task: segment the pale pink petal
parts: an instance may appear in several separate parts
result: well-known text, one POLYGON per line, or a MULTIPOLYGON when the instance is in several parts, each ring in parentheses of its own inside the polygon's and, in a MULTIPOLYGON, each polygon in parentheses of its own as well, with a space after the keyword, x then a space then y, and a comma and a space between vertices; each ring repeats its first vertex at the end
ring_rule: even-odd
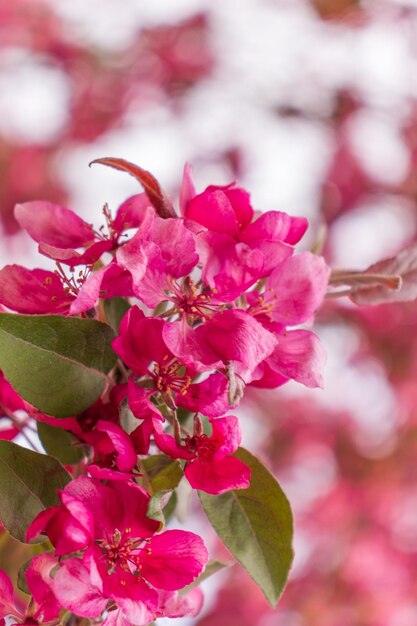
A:
POLYGON ((227 457, 210 462, 198 459, 188 464, 185 469, 184 473, 191 486, 195 489, 201 490, 211 494, 220 494, 228 491, 232 489, 245 489, 249 487, 250 483, 250 468, 245 465, 242 461, 232 456, 227 457))
POLYGON ((135 584, 134 587, 138 592, 140 585, 142 589, 143 602, 141 599, 133 599, 129 597, 117 597, 117 602, 124 614, 129 619, 129 625, 140 626, 148 625, 155 617, 155 613, 157 605, 157 597, 154 591, 150 589, 145 589, 145 586, 142 582, 142 585, 135 584))
POLYGON ((159 259, 159 263, 162 268, 163 263, 159 247, 152 241, 145 241, 141 232, 138 230, 134 237, 129 241, 118 249, 116 255, 117 262, 120 267, 126 270, 131 274, 134 293, 136 294, 136 290, 140 289, 141 281, 146 272, 148 265, 152 260, 155 264, 159 259))
POLYGON ((105 609, 107 602, 107 598, 103 597, 102 592, 92 583, 89 572, 80 559, 71 558, 64 561, 61 567, 56 573, 53 584, 55 595, 62 606, 71 611, 80 617, 99 617, 105 609))
POLYGON ((58 205, 45 201, 32 201, 21 204, 17 204, 15 208, 15 216, 21 227, 26 230, 33 239, 38 242, 43 242, 50 245, 65 248, 76 248, 94 241, 94 232, 92 227, 70 210, 58 205))
POLYGON ((326 353, 320 342, 319 338, 312 332, 305 330, 295 330, 293 331, 288 331, 285 335, 279 336, 279 342, 273 353, 268 357, 267 362, 272 369, 283 376, 293 379, 309 387, 323 387, 323 381, 322 374, 326 360, 326 353))
POLYGON ((34 618, 40 621, 41 623, 50 621, 58 617, 62 606, 55 596, 54 589, 54 582, 51 573, 52 569, 58 565, 58 559, 50 553, 45 553, 34 557, 26 571, 26 578, 27 584, 35 604, 35 609, 34 618))
POLYGON ((157 617, 162 617, 177 618, 185 616, 196 616, 202 609, 204 598, 201 588, 195 587, 185 594, 176 592, 160 591, 159 594, 159 603, 157 613, 157 617))
POLYGON ((196 248, 194 236, 190 230, 184 226, 183 220, 176 218, 172 218, 164 219, 157 217, 154 222, 148 238, 157 245, 164 263, 166 273, 176 278, 186 275, 193 269, 198 262, 199 258, 196 252, 196 248))
MULTIPOLYGON (((118 609, 114 610, 111 610, 107 612, 106 618, 102 622, 101 626, 132 626, 131 620, 127 618, 122 609, 118 609)), ((144 624, 149 624, 149 619, 146 623, 144 624)), ((140 623, 138 626, 142 626, 140 623)))
POLYGON ((146 549, 141 554, 142 576, 158 589, 173 590, 180 589, 189 584, 203 571, 208 559, 208 553, 201 537, 189 532, 178 530, 171 530, 152 537, 146 549))
POLYGON ((266 293, 268 302, 273 306, 271 316, 274 321, 287 325, 294 325, 302 323, 311 318, 322 302, 327 289, 330 270, 322 257, 306 252, 292 257, 283 262, 271 275, 266 284, 266 293), (268 297, 268 290, 272 292, 273 296, 268 297))
POLYGON ((190 164, 186 163, 184 166, 182 181, 180 191, 180 199, 179 201, 181 216, 184 217, 186 216, 187 205, 196 194, 195 187, 191 177, 192 168, 190 164))

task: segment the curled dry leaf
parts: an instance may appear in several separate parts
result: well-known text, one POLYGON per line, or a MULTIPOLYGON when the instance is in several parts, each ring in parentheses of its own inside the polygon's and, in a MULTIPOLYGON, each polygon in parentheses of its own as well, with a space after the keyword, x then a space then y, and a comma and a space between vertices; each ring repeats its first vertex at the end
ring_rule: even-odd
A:
POLYGON ((111 157, 104 157, 93 161, 89 164, 102 164, 128 173, 141 183, 152 205, 156 210, 159 216, 163 218, 173 218, 177 217, 174 209, 170 201, 162 189, 158 181, 151 173, 128 161, 123 159, 111 157))
POLYGON ((402 250, 396 255, 380 261, 370 266, 362 272, 334 272, 330 281, 332 285, 346 285, 350 287, 348 294, 353 302, 359 305, 373 305, 391 302, 400 302, 411 301, 417 298, 417 243, 402 250))

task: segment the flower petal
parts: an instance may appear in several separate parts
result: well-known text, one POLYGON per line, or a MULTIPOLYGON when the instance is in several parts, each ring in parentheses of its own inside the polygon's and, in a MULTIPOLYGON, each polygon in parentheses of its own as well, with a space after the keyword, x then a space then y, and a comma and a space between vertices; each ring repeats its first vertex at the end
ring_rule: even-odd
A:
POLYGON ((142 575, 147 580, 157 589, 174 590, 180 589, 189 584, 203 571, 208 559, 208 552, 201 538, 193 533, 179 530, 171 530, 155 536, 150 541, 146 549, 141 553, 142 575))

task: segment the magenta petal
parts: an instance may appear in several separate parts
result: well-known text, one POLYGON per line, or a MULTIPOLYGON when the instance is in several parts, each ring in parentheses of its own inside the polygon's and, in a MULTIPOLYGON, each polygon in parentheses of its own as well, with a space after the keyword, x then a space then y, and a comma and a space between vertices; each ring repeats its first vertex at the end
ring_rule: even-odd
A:
POLYGON ((76 248, 94 241, 94 232, 92 227, 70 210, 58 205, 45 201, 32 201, 21 204, 17 204, 15 208, 15 216, 22 228, 26 230, 33 239, 38 242, 43 242, 50 245, 63 248, 76 248))
POLYGON ((18 614, 17 610, 15 606, 14 593, 13 585, 10 579, 4 571, 0 569, 0 617, 5 617, 11 614, 16 615, 18 614))
POLYGON ((209 462, 198 459, 188 464, 185 469, 185 475, 190 484, 194 489, 198 489, 206 492, 210 494, 220 494, 228 491, 232 489, 247 489, 250 485, 250 468, 238 459, 232 456, 227 457, 209 462))
POLYGON ((171 530, 155 536, 150 541, 146 549, 141 553, 142 575, 147 580, 157 589, 174 590, 180 589, 189 584, 203 571, 208 559, 208 552, 201 537, 187 531, 171 530))
POLYGON ((97 241, 90 246, 82 253, 78 252, 72 248, 62 248, 54 246, 41 242, 38 247, 41 254, 55 260, 73 267, 79 265, 92 265, 106 252, 110 251, 113 246, 112 242, 108 240, 103 241, 97 241))
POLYGON ((308 223, 305 218, 295 217, 279 211, 269 211, 264 213, 256 220, 247 226, 241 234, 240 241, 250 242, 271 241, 277 242, 279 241, 293 245, 299 241, 307 229, 308 223))
POLYGON ((225 193, 220 190, 210 192, 206 190, 189 201, 186 210, 186 218, 194 221, 204 226, 210 231, 227 234, 233 237, 238 234, 238 224, 235 213, 229 200, 225 193))
POLYGON ((201 232, 196 237, 199 255, 203 264, 203 281, 211 287, 217 290, 216 298, 225 301, 234 300, 244 291, 255 283, 258 279, 264 275, 264 255, 258 249, 253 249, 245 243, 238 243, 228 235, 210 232, 201 232))
POLYGON ((227 378, 223 375, 218 373, 210 376, 207 379, 200 383, 191 384, 184 395, 178 394, 176 400, 177 406, 184 408, 190 411, 199 412, 209 417, 218 417, 225 414, 231 407, 228 402, 228 383, 227 378))
POLYGON ((123 231, 134 228, 139 228, 147 217, 149 212, 155 212, 154 211, 150 204, 148 197, 144 192, 130 197, 121 204, 118 209, 112 225, 115 232, 120 235, 123 231))
POLYGON ((25 404, 23 400, 12 387, 9 382, 5 378, 3 373, 0 370, 0 404, 4 409, 4 407, 13 412, 21 409, 25 410, 25 404))
POLYGON ((143 374, 148 373, 148 365, 153 361, 160 363, 168 360, 173 356, 163 340, 163 330, 165 322, 159 318, 137 316, 132 312, 128 319, 129 321, 128 328, 125 323, 120 329, 120 336, 113 341, 113 349, 134 372, 136 374, 143 374))
POLYGON ((236 451, 241 442, 241 430, 239 421, 237 417, 231 415, 216 419, 211 420, 212 430, 211 438, 220 444, 212 459, 219 459, 236 451))
POLYGON ((180 446, 176 443, 175 438, 171 435, 164 433, 162 426, 157 425, 155 429, 154 436, 155 442, 159 449, 163 452, 175 460, 180 458, 189 460, 195 458, 195 453, 190 451, 184 446, 180 446))
POLYGON ((82 502, 64 489, 64 491, 60 493, 61 502, 81 527, 85 529, 87 535, 93 536, 94 532, 94 517, 93 512, 86 503, 82 502))
POLYGON ((32 522, 27 529, 26 534, 26 542, 30 542, 30 541, 38 536, 44 531, 51 520, 59 514, 64 511, 63 506, 53 506, 40 512, 35 518, 32 522))
POLYGON ((96 430, 107 433, 113 445, 116 452, 116 467, 122 472, 129 472, 136 466, 137 456, 130 439, 129 435, 116 424, 102 420, 99 420, 96 425, 96 430))
POLYGON ((14 311, 25 314, 66 313, 74 297, 67 294, 59 278, 52 272, 41 269, 30 270, 18 265, 6 265, 0 272, 0 303, 14 311))
POLYGON ((272 352, 276 345, 277 341, 274 335, 267 330, 255 319, 241 310, 226 310, 217 314, 196 331, 201 337, 209 348, 225 363, 229 361, 236 361, 251 371, 272 352))
POLYGON ((288 378, 291 378, 309 387, 323 387, 322 373, 326 360, 326 353, 320 342, 319 338, 312 332, 305 330, 295 330, 293 331, 288 331, 285 335, 279 336, 279 342, 273 353, 268 357, 267 362, 270 367, 276 372, 288 378))
POLYGON ((266 294, 270 289, 275 295, 273 300, 267 299, 273 306, 271 316, 274 321, 287 325, 294 325, 302 323, 311 318, 322 302, 327 288, 330 271, 323 258, 307 252, 292 257, 284 261, 271 275, 266 284, 266 294))
POLYGON ((57 598, 61 605, 81 617, 99 617, 105 609, 107 602, 107 598, 103 597, 101 591, 92 583, 89 572, 80 559, 73 558, 64 561, 54 578, 54 591, 57 598))
POLYGON ((58 559, 50 553, 44 553, 33 558, 26 572, 26 578, 29 590, 33 597, 35 605, 35 612, 34 617, 41 622, 47 622, 58 617, 62 606, 56 597, 53 588, 54 583, 51 574, 51 570, 58 565, 58 559))
POLYGON ((124 481, 129 480, 138 476, 138 474, 122 472, 105 467, 101 467, 96 464, 89 464, 87 467, 89 473, 93 478, 101 480, 124 481))
POLYGON ((95 307, 98 302, 99 298, 110 298, 118 295, 123 296, 127 296, 132 295, 130 280, 130 276, 114 262, 92 273, 83 284, 70 309, 70 314, 75 315, 95 307))

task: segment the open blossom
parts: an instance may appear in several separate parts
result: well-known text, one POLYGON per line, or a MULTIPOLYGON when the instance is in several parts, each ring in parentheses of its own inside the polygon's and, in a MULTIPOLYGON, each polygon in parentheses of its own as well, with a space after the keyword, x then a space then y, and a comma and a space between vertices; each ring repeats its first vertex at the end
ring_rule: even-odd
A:
POLYGON ((233 489, 244 489, 250 486, 250 470, 242 461, 230 455, 237 450, 241 440, 241 433, 238 419, 234 416, 227 416, 222 418, 211 420, 212 434, 209 436, 202 432, 198 421, 196 421, 194 433, 184 438, 180 446, 175 440, 173 436, 163 432, 159 426, 155 433, 155 441, 160 449, 173 458, 181 458, 187 461, 184 472, 186 477, 193 488, 201 490, 211 494, 220 494, 233 489))
POLYGON ((193 533, 179 530, 171 530, 156 534, 160 523, 146 517, 149 500, 149 495, 140 487, 133 483, 109 481, 107 486, 92 478, 81 477, 70 482, 60 494, 62 504, 41 512, 28 529, 27 536, 28 540, 45 531, 54 546, 56 555, 60 556, 77 552, 82 553, 82 558, 66 559, 55 575, 53 588, 56 596, 62 605, 82 617, 99 617, 106 607, 108 600, 113 600, 131 622, 140 625, 152 621, 158 609, 159 599, 158 590, 175 591, 191 583, 202 571, 206 564, 208 555, 202 539, 193 533))

